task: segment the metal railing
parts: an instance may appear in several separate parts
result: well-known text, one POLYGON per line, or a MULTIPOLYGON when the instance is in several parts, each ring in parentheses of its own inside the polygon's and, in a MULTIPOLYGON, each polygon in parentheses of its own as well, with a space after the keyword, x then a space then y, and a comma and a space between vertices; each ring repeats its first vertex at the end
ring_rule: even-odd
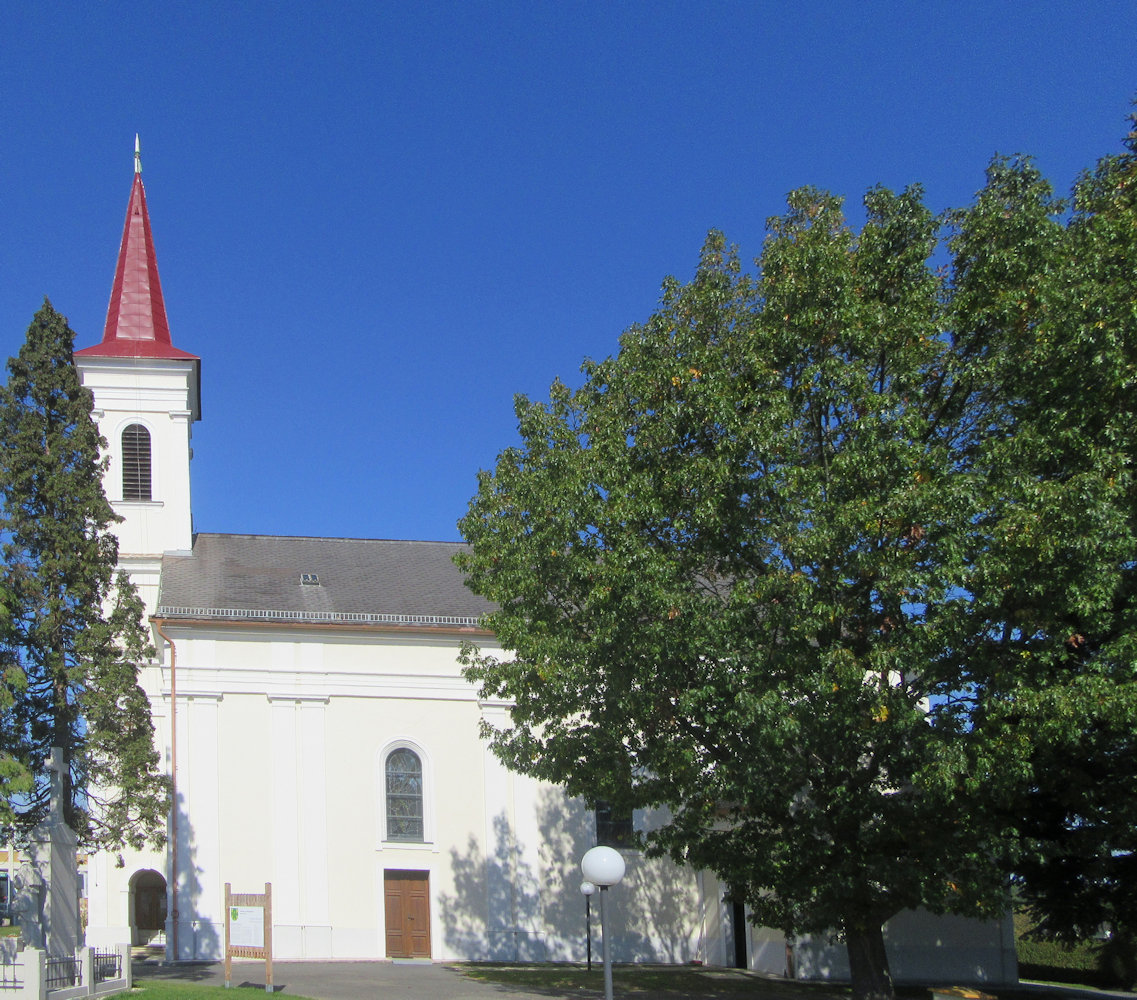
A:
POLYGON ((164 605, 157 608, 156 617, 296 622, 304 623, 359 624, 378 624, 437 627, 444 626, 467 628, 477 628, 480 621, 479 617, 449 615, 430 615, 342 612, 326 612, 295 610, 240 609, 226 609, 164 605))
POLYGON ((74 956, 64 956, 60 957, 48 957, 45 964, 46 968, 45 984, 48 991, 70 987, 80 984, 80 966, 74 956))
POLYGON ((82 947, 72 956, 48 957, 42 949, 27 949, 14 956, 5 948, 0 963, 0 999, 50 1000, 52 996, 75 997, 80 996, 111 995, 129 987, 131 974, 129 945, 119 945, 114 950, 82 947))
POLYGON ((101 951, 96 949, 92 951, 93 967, 93 977, 96 984, 110 980, 122 978, 121 961, 121 955, 116 951, 101 951))
POLYGON ((0 991, 7 990, 22 990, 24 983, 21 973, 23 969, 23 965, 14 963, 10 964, 6 962, 0 964, 0 991))

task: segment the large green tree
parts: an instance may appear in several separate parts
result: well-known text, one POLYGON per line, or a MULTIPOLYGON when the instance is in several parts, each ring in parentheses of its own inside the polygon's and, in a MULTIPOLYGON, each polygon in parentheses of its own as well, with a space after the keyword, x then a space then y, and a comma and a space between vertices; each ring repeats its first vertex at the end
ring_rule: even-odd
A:
POLYGON ((991 914, 1003 904, 1004 880, 989 860, 998 850, 999 827, 985 822, 980 792, 996 785, 952 711, 936 715, 957 680, 956 665, 938 655, 965 570, 959 539, 976 513, 975 484, 955 476, 959 442, 969 431, 941 315, 944 290, 930 266, 938 225, 916 191, 870 191, 862 231, 849 229, 837 199, 812 189, 791 194, 788 214, 771 221, 757 279, 748 277, 719 234, 709 237, 692 283, 667 282, 660 310, 623 335, 618 356, 585 366, 586 383, 575 392, 557 383, 547 405, 518 400, 522 446, 504 451, 459 526, 472 547, 460 561, 471 587, 500 604, 489 623, 513 658, 470 655, 468 673, 488 693, 513 699, 512 728, 487 734, 509 765, 630 806, 667 804, 674 819, 648 835, 649 848, 717 871, 760 922, 795 933, 837 930, 844 935, 858 996, 892 994, 881 925, 906 907, 991 914))
POLYGON ((101 440, 91 415, 92 397, 81 384, 72 359, 74 336, 66 320, 46 301, 29 326, 24 346, 8 365, 8 383, 0 392, 0 536, 3 542, 2 591, 6 594, 8 615, 2 635, 4 698, 0 711, 4 757, 31 779, 29 788, 6 793, 6 807, 18 826, 28 827, 46 816, 51 776, 44 765, 52 747, 62 747, 67 767, 63 776, 65 816, 86 847, 161 842, 168 804, 168 784, 160 772, 148 700, 137 680, 140 666, 150 654, 140 602, 125 574, 116 574, 117 542, 109 527, 117 519, 102 490, 101 440))
POLYGON ((931 267, 942 231, 915 190, 869 192, 862 230, 848 227, 837 199, 812 189, 791 194, 787 215, 771 220, 756 276, 746 275, 720 235, 711 234, 692 282, 667 281, 657 314, 624 334, 616 357, 585 365, 579 390, 555 382, 548 403, 517 399, 521 441, 485 473, 460 527, 471 547, 459 560, 471 587, 499 604, 489 620, 508 656, 467 652, 467 673, 486 694, 513 700, 512 728, 485 733, 509 766, 627 806, 668 805, 672 822, 647 834, 648 849, 715 870, 761 922, 793 934, 837 930, 845 940, 858 997, 892 994, 881 924, 910 906, 983 917, 1005 909, 1009 876, 1056 849, 1053 809, 1063 781, 1047 768, 1057 746, 1080 743, 1117 786, 1133 773, 1112 769, 1133 700, 1114 693, 1132 680, 1132 340, 1113 330, 1117 309, 1132 323, 1132 299, 1098 265, 1134 248, 1131 216, 1091 237, 1089 190, 1119 191, 1116 163, 1084 183, 1073 223, 1029 161, 998 161, 972 207, 949 216, 947 268, 931 267))
POLYGON ((1104 923, 1113 930, 1112 950, 1126 987, 1137 979, 1137 930, 1132 915, 1137 899, 1137 584, 1137 489, 1133 476, 1137 443, 1137 130, 1120 155, 1106 157, 1078 181, 1067 224, 1057 224, 1048 189, 1029 163, 1000 163, 976 204, 959 218, 960 232, 953 245, 959 282, 955 322, 976 350, 985 350, 988 380, 1001 388, 1001 404, 985 409, 998 434, 989 434, 975 455, 992 491, 982 529, 982 552, 970 577, 974 683, 998 695, 988 699, 993 713, 1034 736, 1023 759, 1025 781, 1007 816, 1021 829, 1021 853, 1013 863, 1021 896, 1032 908, 1040 933, 1066 939, 1089 937, 1104 923))

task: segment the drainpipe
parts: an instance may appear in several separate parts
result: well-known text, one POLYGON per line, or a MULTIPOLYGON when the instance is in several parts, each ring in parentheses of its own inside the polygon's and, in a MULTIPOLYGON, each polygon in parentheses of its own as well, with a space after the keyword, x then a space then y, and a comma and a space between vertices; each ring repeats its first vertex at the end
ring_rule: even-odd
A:
POLYGON ((177 776, 176 647, 173 641, 163 630, 164 621, 155 617, 154 621, 156 633, 168 644, 170 656, 171 742, 171 814, 170 818, 171 830, 171 902, 172 960, 176 962, 179 958, 178 859, 178 819, 177 776))

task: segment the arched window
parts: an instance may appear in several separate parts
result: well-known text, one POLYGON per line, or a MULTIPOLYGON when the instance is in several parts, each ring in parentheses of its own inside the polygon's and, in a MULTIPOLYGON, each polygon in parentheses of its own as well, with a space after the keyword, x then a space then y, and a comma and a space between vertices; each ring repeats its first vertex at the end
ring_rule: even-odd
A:
POLYGON ((149 430, 138 424, 132 424, 122 432, 122 468, 123 472, 122 495, 124 501, 152 501, 151 468, 151 446, 149 430))
POLYGON ((387 757, 385 766, 386 786, 386 839, 393 841, 409 841, 422 842, 424 838, 423 803, 423 776, 421 760, 415 752, 405 747, 395 748, 387 757))

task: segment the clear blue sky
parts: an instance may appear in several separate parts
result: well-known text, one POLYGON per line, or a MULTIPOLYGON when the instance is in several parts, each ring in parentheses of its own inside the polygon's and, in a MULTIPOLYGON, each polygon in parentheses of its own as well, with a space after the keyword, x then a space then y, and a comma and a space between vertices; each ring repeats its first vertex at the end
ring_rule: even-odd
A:
POLYGON ((12 0, 0 12, 0 357, 14 355, 44 294, 69 318, 82 348, 100 339, 131 180, 134 134, 140 132, 149 207, 174 344, 202 357, 204 420, 194 427, 193 499, 198 530, 454 540, 478 471, 514 440, 513 393, 543 397, 554 376, 575 382, 581 358, 614 353, 621 330, 651 314, 664 275, 690 278, 706 230, 720 227, 749 260, 759 253, 766 218, 783 211, 785 192, 808 183, 845 195, 854 218, 868 186, 923 183, 933 209, 968 203, 994 153, 1031 153, 1061 193, 1101 155, 1118 151, 1137 84, 1137 3, 1129 2, 666 3, 652 2, 34 3, 12 0))

